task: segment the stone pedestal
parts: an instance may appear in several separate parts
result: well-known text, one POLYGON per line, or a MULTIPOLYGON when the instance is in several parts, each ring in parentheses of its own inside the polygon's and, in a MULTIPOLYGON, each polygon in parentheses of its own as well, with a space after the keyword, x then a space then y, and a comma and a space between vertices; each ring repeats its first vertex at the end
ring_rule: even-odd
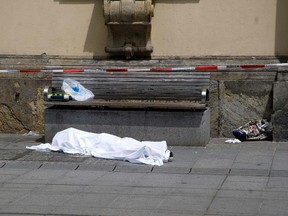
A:
POLYGON ((56 133, 67 128, 72 127, 83 130, 96 133, 108 133, 123 137, 131 137, 143 141, 159 141, 166 140, 168 145, 173 146, 204 146, 210 141, 210 109, 198 111, 191 110, 187 111, 173 110, 144 110, 122 109, 97 109, 93 108, 89 109, 71 108, 52 107, 45 110, 45 141, 50 142, 56 133))
POLYGON ((274 84, 273 93, 273 113, 272 117, 273 131, 273 140, 276 141, 288 141, 288 73, 286 72, 279 72, 278 75, 277 80, 274 84))

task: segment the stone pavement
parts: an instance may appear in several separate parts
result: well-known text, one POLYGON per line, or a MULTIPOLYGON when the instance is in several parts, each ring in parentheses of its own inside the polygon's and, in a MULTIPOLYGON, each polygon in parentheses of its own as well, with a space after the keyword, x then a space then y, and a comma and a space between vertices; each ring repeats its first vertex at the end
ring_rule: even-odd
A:
POLYGON ((196 147, 171 147, 174 154, 174 161, 168 163, 161 167, 131 164, 127 162, 68 155, 60 153, 49 153, 26 150, 24 146, 37 144, 41 142, 41 136, 6 135, 2 134, 0 138, 0 215, 94 215, 177 216, 199 216, 203 215, 208 216, 252 216, 256 215, 263 216, 288 216, 288 143, 262 142, 245 142, 238 144, 230 144, 223 142, 227 139, 212 139, 206 148, 196 147))

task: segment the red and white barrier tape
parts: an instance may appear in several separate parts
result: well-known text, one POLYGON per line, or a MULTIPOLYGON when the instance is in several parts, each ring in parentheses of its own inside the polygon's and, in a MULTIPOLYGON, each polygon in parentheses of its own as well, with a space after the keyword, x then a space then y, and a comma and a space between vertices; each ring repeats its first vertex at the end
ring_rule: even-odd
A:
POLYGON ((188 67, 170 67, 148 68, 137 68, 139 69, 131 68, 102 68, 80 69, 15 69, 1 70, 0 68, 0 73, 11 72, 29 73, 48 72, 59 72, 68 73, 101 72, 173 72, 188 71, 186 72, 199 71, 223 71, 241 69, 241 70, 266 69, 275 69, 283 67, 288 67, 288 63, 280 63, 276 64, 255 64, 233 65, 204 65, 188 67))

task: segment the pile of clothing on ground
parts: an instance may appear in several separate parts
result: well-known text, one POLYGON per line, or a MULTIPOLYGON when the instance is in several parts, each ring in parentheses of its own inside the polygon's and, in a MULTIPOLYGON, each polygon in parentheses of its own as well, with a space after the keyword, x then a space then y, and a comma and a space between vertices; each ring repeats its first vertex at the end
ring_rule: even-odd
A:
POLYGON ((249 122, 242 126, 232 131, 233 135, 238 139, 241 141, 250 140, 264 140, 271 139, 272 135, 272 124, 265 119, 260 120, 250 121, 249 122))

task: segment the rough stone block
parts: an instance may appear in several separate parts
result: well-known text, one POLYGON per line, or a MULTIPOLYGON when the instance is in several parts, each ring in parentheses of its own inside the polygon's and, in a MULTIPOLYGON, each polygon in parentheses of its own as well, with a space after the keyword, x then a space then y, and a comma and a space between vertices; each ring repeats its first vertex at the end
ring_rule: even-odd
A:
POLYGON ((272 115, 273 133, 273 140, 277 142, 282 141, 287 141, 288 139, 288 109, 283 109, 285 110, 279 110, 272 115))
POLYGON ((279 68, 278 70, 280 71, 277 73, 277 80, 280 81, 288 81, 288 73, 286 68, 281 68, 283 69, 279 68))
POLYGON ((279 110, 288 109, 288 102, 287 104, 288 96, 288 81, 284 82, 278 82, 280 81, 276 82, 275 81, 273 88, 273 111, 275 112, 279 110))
POLYGON ((234 136, 232 134, 232 130, 239 127, 252 120, 265 118, 270 120, 272 111, 272 99, 273 81, 249 80, 237 80, 235 81, 232 80, 228 81, 221 81, 219 84, 220 112, 220 117, 219 132, 221 136, 228 137, 234 136))

